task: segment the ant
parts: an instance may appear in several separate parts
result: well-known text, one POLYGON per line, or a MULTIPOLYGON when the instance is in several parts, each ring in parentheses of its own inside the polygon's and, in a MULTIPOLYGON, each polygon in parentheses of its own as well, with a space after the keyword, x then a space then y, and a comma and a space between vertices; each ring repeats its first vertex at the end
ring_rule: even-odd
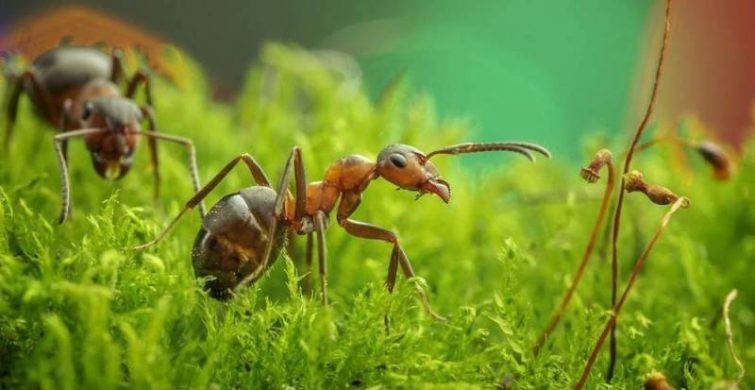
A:
MULTIPOLYGON (((110 56, 95 48, 79 46, 64 46, 47 51, 35 59, 26 71, 16 76, 11 76, 12 84, 7 105, 7 125, 5 131, 4 151, 8 151, 17 114, 19 100, 23 91, 28 96, 41 116, 51 125, 59 128, 60 133, 54 137, 54 144, 61 172, 61 195, 62 203, 58 223, 64 223, 71 211, 70 188, 68 172, 68 141, 73 138, 83 138, 90 153, 94 168, 101 177, 112 180, 120 179, 128 173, 139 136, 147 137, 154 177, 154 197, 159 198, 160 182, 157 140, 167 141, 183 145, 189 149, 189 163, 195 191, 200 187, 197 169, 195 148, 191 139, 157 132, 152 102, 150 79, 145 70, 140 70, 128 80, 125 74, 121 51, 115 48, 110 56), (132 99, 139 85, 143 85, 146 96, 146 105, 138 106, 132 99), (125 96, 121 95, 117 84, 125 79, 127 84, 125 96), (140 123, 145 117, 148 122, 148 131, 141 131, 140 123)), ((204 216, 204 205, 200 204, 200 213, 204 216)))
MULTIPOLYGON (((221 301, 230 298, 233 291, 252 283, 260 277, 278 257, 288 232, 307 236, 306 255, 306 268, 311 269, 313 253, 313 233, 317 241, 322 305, 327 305, 327 279, 326 248, 324 236, 330 212, 337 207, 336 221, 349 234, 360 238, 381 240, 393 245, 386 283, 389 293, 393 291, 399 266, 407 278, 414 278, 415 274, 396 234, 378 226, 354 220, 350 218, 361 203, 362 194, 373 180, 381 177, 403 189, 418 192, 417 198, 427 193, 434 194, 447 204, 451 195, 450 184, 441 178, 438 169, 430 160, 434 155, 500 151, 518 152, 534 162, 533 151, 550 158, 550 152, 542 146, 521 142, 502 142, 498 143, 466 143, 442 148, 426 154, 414 147, 400 144, 391 145, 380 151, 376 162, 360 155, 350 155, 338 160, 327 168, 323 180, 307 184, 300 149, 295 146, 287 159, 277 191, 273 189, 264 171, 251 155, 245 153, 233 159, 203 188, 192 197, 174 220, 152 241, 133 249, 142 250, 157 244, 176 224, 185 213, 192 209, 210 193, 240 161, 247 165, 256 185, 225 196, 212 207, 204 218, 192 250, 193 264, 197 277, 210 277, 205 286, 211 296, 221 301), (292 168, 295 176, 295 197, 288 190, 292 168)), ((418 292, 425 310, 434 318, 443 319, 433 312, 423 291, 419 287, 418 292)))

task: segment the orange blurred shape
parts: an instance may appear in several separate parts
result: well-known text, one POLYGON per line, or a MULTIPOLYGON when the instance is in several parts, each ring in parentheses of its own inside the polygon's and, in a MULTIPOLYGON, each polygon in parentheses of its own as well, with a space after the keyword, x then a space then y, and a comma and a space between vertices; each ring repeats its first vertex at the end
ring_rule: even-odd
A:
MULTIPOLYGON (((725 142, 740 150, 744 142, 754 135, 752 129, 755 118, 755 47, 755 0, 710 1, 706 0, 686 0, 674 2, 674 6, 667 61, 660 87, 657 118, 674 121, 682 117, 695 116, 707 128, 712 130, 714 138, 725 142)), ((649 19, 648 35, 640 77, 636 84, 643 86, 636 89, 637 110, 644 110, 658 56, 662 24, 663 7, 656 3, 654 16, 649 19)))
POLYGON ((159 71, 165 67, 161 60, 163 52, 169 45, 162 40, 130 24, 104 13, 80 6, 67 6, 48 10, 14 22, 6 36, 0 36, 0 47, 19 54, 28 59, 33 59, 42 53, 63 43, 74 45, 96 45, 109 52, 114 47, 124 49, 127 56, 134 56, 138 52, 144 56, 152 68, 159 71))

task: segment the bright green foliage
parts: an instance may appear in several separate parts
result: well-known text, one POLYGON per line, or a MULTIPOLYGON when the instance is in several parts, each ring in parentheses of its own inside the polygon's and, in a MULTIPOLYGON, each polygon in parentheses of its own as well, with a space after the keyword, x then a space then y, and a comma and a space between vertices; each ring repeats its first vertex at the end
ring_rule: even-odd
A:
MULTIPOLYGON (((428 195, 418 200, 380 180, 371 185, 355 218, 396 230, 437 311, 450 318, 446 323, 434 322, 421 311, 411 285, 401 278, 395 295, 386 294, 383 284, 391 248, 386 243, 349 238, 332 220, 328 234, 331 305, 326 308, 301 293, 303 241, 299 240, 295 255, 279 259, 267 276, 226 304, 205 295, 191 267, 190 250, 200 221, 196 214, 186 218, 159 246, 141 254, 128 249, 154 237, 192 194, 184 149, 161 144, 163 194, 157 203, 152 198, 152 180, 145 145, 140 146, 134 168, 121 182, 109 183, 95 176, 81 141, 71 143, 73 220, 56 227, 59 181, 49 128, 34 117, 29 102, 24 98, 11 153, 0 160, 0 388, 292 388, 395 387, 491 388, 509 374, 517 378, 517 388, 566 388, 575 382, 609 311, 609 263, 600 247, 568 313, 537 359, 530 348, 571 279, 595 215, 603 183, 586 185, 558 159, 530 164, 512 153, 491 156, 481 172, 460 165, 479 156, 439 157, 436 162, 454 189, 450 205, 428 195), (390 317, 390 332, 385 332, 384 314, 390 317)), ((737 373, 726 347, 720 312, 725 295, 733 288, 741 290, 731 312, 736 346, 748 367, 755 367, 755 292, 752 263, 755 258, 754 158, 750 147, 736 177, 725 184, 713 181, 702 163, 690 155, 694 174, 690 179, 676 173, 664 148, 640 154, 635 163, 649 181, 665 185, 691 198, 692 208, 678 212, 651 257, 619 321, 619 364, 612 388, 636 389, 649 371, 661 370, 677 388, 704 389, 737 373)), ((309 180, 318 180, 329 163, 354 152, 374 158, 387 143, 405 142, 427 150, 465 140, 463 123, 438 120, 429 97, 411 93, 398 76, 377 102, 369 102, 351 70, 336 62, 324 67, 322 60, 295 48, 269 44, 250 71, 240 99, 233 106, 211 102, 198 69, 178 52, 170 52, 185 78, 174 85, 158 79, 154 91, 160 131, 192 137, 197 145, 201 179, 206 182, 231 158, 245 151, 253 154, 275 181, 293 144, 302 147, 309 180)), ((625 276, 665 210, 629 193, 620 248, 621 275, 625 276)), ((229 176, 208 199, 208 204, 252 182, 242 167, 229 176)), ((589 388, 604 388, 605 353, 596 365, 589 388)), ((749 371, 749 386, 755 383, 755 370, 749 371)))

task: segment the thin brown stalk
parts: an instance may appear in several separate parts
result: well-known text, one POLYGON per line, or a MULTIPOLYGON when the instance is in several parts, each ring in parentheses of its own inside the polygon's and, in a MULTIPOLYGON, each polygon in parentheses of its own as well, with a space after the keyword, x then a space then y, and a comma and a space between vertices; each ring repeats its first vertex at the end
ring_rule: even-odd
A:
POLYGON ((689 141, 673 135, 669 136, 659 137, 638 145, 633 152, 638 153, 644 151, 657 145, 663 143, 669 143, 685 147, 693 147, 695 146, 689 141))
POLYGON ((744 378, 745 374, 745 368, 742 362, 737 355, 734 347, 733 338, 733 334, 729 314, 729 310, 732 303, 737 296, 737 290, 733 289, 727 296, 723 308, 723 317, 725 325, 725 329, 727 340, 728 348, 731 355, 738 367, 739 372, 736 379, 736 385, 740 384, 744 378))
POLYGON ((533 354, 537 356, 546 340, 556 327, 567 308, 581 280, 594 248, 595 244, 602 222, 604 219, 615 184, 615 168, 609 160, 606 164, 608 167, 608 177, 602 200, 589 240, 578 268, 570 287, 565 294, 557 310, 553 313, 545 330, 539 337, 533 349, 533 354))
POLYGON ((681 196, 672 205, 663 217, 658 229, 641 254, 638 258, 625 288, 620 298, 612 310, 610 317, 596 343, 590 355, 579 380, 573 389, 578 390, 583 389, 586 383, 593 365, 609 333, 615 326, 617 319, 630 291, 633 286, 651 251, 657 241, 665 229, 672 215, 680 208, 689 203, 687 198, 681 196))
MULTIPOLYGON (((616 299, 618 287, 618 252, 617 248, 620 229, 620 225, 625 192, 624 187, 625 182, 623 176, 628 173, 631 166, 631 162, 636 148, 643 133, 647 126, 650 117, 654 109, 661 76, 670 32, 671 20, 672 0, 667 0, 664 31, 663 38, 650 99, 644 116, 639 126, 636 131, 626 155, 619 194, 614 215, 612 237, 611 243, 612 247, 612 254, 611 269, 612 283, 611 298, 612 306, 616 306, 616 299)), ((606 376, 606 381, 610 382, 613 376, 616 359, 616 348, 615 321, 611 326, 610 358, 609 367, 606 376)))

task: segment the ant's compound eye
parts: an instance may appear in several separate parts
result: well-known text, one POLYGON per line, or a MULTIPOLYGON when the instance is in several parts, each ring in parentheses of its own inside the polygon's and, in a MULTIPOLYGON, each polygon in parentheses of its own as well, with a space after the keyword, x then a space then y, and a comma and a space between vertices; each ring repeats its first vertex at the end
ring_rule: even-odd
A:
POLYGON ((94 105, 90 102, 86 102, 83 107, 82 114, 82 119, 85 120, 89 119, 94 109, 94 105))
POLYGON ((389 160, 395 167, 400 168, 405 168, 407 164, 407 160, 406 159, 403 155, 399 154, 393 154, 389 156, 389 160))

